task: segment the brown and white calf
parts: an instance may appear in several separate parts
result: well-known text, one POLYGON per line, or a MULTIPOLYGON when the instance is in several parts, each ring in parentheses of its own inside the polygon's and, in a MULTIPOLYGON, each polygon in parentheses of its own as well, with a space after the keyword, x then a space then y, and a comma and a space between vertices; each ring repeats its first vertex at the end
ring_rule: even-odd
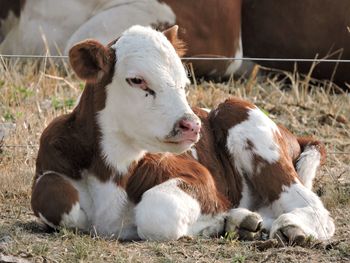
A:
POLYGON ((72 113, 58 117, 46 128, 41 137, 31 202, 35 215, 48 225, 54 228, 61 225, 96 232, 101 235, 127 239, 169 240, 188 235, 215 235, 223 231, 238 229, 243 236, 251 236, 261 228, 268 230, 271 237, 280 235, 290 241, 301 242, 309 235, 321 240, 329 238, 334 234, 334 223, 320 200, 311 190, 313 177, 325 154, 323 147, 319 142, 306 138, 297 138, 284 128, 278 126, 255 106, 248 102, 233 98, 227 100, 209 113, 200 109, 191 109, 186 99, 185 88, 189 81, 177 53, 183 53, 182 43, 177 37, 177 26, 173 27, 162 33, 140 26, 134 26, 122 34, 119 39, 106 46, 92 40, 77 43, 69 52, 71 65, 79 77, 87 81, 86 86, 78 104, 72 113))

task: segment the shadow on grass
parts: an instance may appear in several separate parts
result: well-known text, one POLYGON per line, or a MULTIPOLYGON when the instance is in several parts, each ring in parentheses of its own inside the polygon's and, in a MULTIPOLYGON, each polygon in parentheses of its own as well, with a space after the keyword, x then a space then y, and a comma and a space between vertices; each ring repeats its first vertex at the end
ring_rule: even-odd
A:
POLYGON ((52 228, 33 220, 31 221, 24 222, 22 221, 18 221, 13 224, 14 227, 19 228, 23 231, 27 232, 31 234, 48 234, 58 232, 60 232, 52 228))

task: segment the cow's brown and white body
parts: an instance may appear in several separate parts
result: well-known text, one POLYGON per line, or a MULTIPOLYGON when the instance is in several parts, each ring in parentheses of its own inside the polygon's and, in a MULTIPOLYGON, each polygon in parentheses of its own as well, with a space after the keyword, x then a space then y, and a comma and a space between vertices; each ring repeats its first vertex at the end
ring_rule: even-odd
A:
POLYGON ((31 203, 35 214, 51 227, 63 225, 118 238, 162 240, 176 239, 186 235, 215 235, 225 230, 239 229, 246 236, 250 236, 262 227, 269 231, 271 237, 281 234, 291 241, 301 242, 309 235, 322 240, 332 237, 334 230, 334 224, 319 198, 311 191, 312 183, 316 170, 324 156, 323 147, 316 141, 305 138, 296 138, 283 127, 279 127, 256 107, 248 102, 233 98, 223 103, 209 113, 200 109, 191 109, 186 100, 184 89, 188 81, 184 68, 172 45, 180 52, 181 43, 177 38, 177 28, 173 27, 164 33, 170 42, 160 32, 137 26, 126 31, 116 42, 106 46, 92 40, 77 44, 70 50, 70 61, 78 76, 88 81, 79 103, 72 113, 56 118, 44 131, 41 138, 31 203))

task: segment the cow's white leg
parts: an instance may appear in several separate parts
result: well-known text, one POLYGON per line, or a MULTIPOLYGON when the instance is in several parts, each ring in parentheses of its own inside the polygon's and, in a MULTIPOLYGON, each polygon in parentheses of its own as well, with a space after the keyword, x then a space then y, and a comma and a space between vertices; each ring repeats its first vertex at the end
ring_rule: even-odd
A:
POLYGON ((319 167, 321 158, 321 154, 320 153, 314 145, 309 145, 311 146, 306 146, 296 163, 296 169, 301 181, 307 189, 312 189, 313 181, 316 175, 317 168, 319 167))
POLYGON ((279 199, 274 202, 271 206, 273 213, 278 216, 271 226, 270 237, 274 237, 281 233, 291 241, 297 237, 302 242, 308 235, 320 240, 325 240, 331 238, 335 229, 333 221, 328 212, 317 195, 310 190, 303 186, 299 181, 285 188, 279 199))
POLYGON ((141 201, 135 208, 135 219, 139 236, 143 239, 152 240, 175 240, 185 235, 189 234, 189 228, 200 216, 200 204, 190 196, 184 192, 177 186, 178 182, 177 180, 170 180, 152 188, 144 193, 141 201))
POLYGON ((178 187, 178 179, 172 179, 152 188, 144 193, 140 202, 135 208, 135 218, 138 234, 142 239, 153 240, 175 240, 183 236, 202 235, 209 236, 217 234, 223 231, 225 214, 221 214, 213 216, 209 215, 201 215, 201 208, 199 202, 178 187))

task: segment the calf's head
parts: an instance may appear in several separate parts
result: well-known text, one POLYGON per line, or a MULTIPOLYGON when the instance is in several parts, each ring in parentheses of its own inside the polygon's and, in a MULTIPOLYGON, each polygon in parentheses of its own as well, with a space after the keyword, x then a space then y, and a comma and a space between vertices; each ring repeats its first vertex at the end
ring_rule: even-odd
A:
POLYGON ((116 140, 123 140, 136 149, 151 152, 169 152, 180 153, 186 150, 199 139, 200 121, 191 109, 186 99, 185 88, 189 81, 178 54, 182 51, 179 47, 180 42, 177 38, 177 25, 161 33, 146 27, 134 26, 122 34, 120 38, 112 45, 105 46, 93 40, 88 40, 77 44, 70 51, 69 55, 72 66, 78 76, 85 80, 96 89, 105 89, 105 106, 97 115, 99 125, 103 136, 115 137, 116 140), (106 75, 110 78, 108 85, 104 86, 106 75))

